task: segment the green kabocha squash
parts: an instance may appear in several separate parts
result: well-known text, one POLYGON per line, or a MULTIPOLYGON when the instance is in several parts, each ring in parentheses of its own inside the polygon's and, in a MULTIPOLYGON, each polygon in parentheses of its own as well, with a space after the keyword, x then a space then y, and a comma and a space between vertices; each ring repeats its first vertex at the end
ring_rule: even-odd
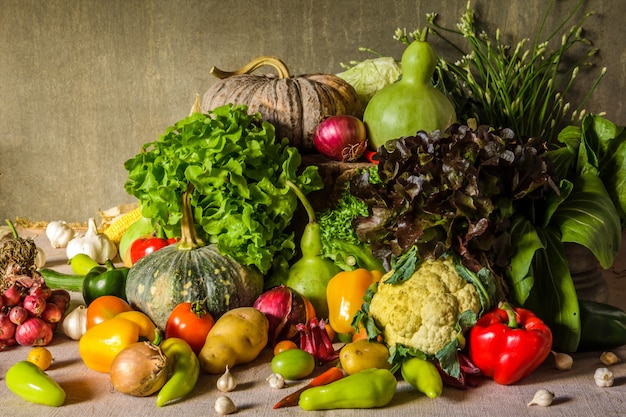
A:
POLYGON ((263 119, 273 124, 276 129, 276 136, 281 139, 287 137, 291 146, 305 152, 314 152, 313 136, 318 125, 325 118, 332 115, 346 114, 361 118, 363 113, 363 107, 356 91, 348 82, 333 74, 312 74, 291 76, 285 64, 277 57, 263 56, 253 60, 249 63, 236 71, 228 72, 213 67, 210 73, 220 79, 205 92, 202 102, 202 110, 206 112, 216 107, 230 103, 247 105, 249 113, 259 112, 263 119), (277 75, 255 75, 250 73, 263 66, 271 66, 277 71, 277 75))
POLYGON ((198 238, 193 219, 190 202, 190 192, 183 194, 183 209, 181 225, 181 241, 149 254, 138 260, 128 271, 126 287, 126 297, 131 306, 149 316, 159 328, 164 329, 170 313, 180 302, 206 302, 206 308, 216 319, 232 308, 247 306, 251 306, 263 290, 263 275, 253 267, 244 266, 233 259, 220 253, 215 245, 206 245, 198 238))
POLYGON ((413 136, 419 131, 425 131, 429 133, 436 130, 444 131, 448 126, 456 121, 455 108, 449 99, 440 91, 435 88, 432 83, 432 77, 436 68, 437 56, 433 48, 426 40, 427 29, 404 50, 401 61, 402 78, 396 82, 385 87, 377 92, 368 103, 363 116, 363 120, 368 134, 368 146, 375 151, 387 141, 405 136, 413 136))

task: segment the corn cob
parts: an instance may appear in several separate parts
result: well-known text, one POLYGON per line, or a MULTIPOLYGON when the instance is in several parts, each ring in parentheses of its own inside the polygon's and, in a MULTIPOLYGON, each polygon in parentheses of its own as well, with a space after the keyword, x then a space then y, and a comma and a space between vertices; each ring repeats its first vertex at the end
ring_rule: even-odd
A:
POLYGON ((117 219, 109 226, 104 229, 103 233, 113 242, 117 245, 119 245, 121 239, 124 234, 129 227, 141 218, 142 214, 141 207, 138 207, 122 215, 117 219))

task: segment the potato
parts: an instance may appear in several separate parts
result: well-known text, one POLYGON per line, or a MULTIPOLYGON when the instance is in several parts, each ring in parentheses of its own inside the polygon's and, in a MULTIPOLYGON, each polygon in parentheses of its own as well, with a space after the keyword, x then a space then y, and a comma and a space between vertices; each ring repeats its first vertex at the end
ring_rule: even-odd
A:
POLYGON ((198 356, 200 365, 204 372, 211 374, 219 374, 224 372, 227 366, 231 368, 236 365, 250 362, 256 358, 267 344, 268 340, 269 323, 265 315, 253 307, 239 307, 228 311, 217 320, 207 336, 205 343, 198 356))
POLYGON ((351 375, 370 368, 389 369, 392 367, 389 361, 390 354, 388 348, 382 343, 365 339, 346 344, 341 350, 340 355, 340 360, 341 366, 347 374, 351 375))

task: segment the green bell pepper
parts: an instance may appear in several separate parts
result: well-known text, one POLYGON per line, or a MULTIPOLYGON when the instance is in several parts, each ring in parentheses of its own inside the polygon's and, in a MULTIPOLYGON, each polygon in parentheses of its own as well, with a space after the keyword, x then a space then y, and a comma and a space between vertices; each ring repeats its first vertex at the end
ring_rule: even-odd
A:
POLYGON ((113 295, 126 300, 126 295, 125 290, 126 284, 126 280, 129 268, 125 267, 116 268, 112 261, 107 260, 104 266, 96 266, 89 271, 84 278, 82 290, 84 301, 88 305, 95 299, 104 295, 113 295))
POLYGON ((370 368, 348 376, 326 385, 307 389, 301 394, 298 405, 305 410, 355 409, 382 407, 390 403, 395 393, 397 385, 397 380, 391 371, 384 369, 370 368))
POLYGON ((65 392, 57 382, 53 380, 50 376, 39 368, 36 364, 25 360, 17 362, 12 366, 8 370, 5 377, 6 384, 10 391, 25 400, 34 403, 50 406, 58 407, 64 404, 66 396, 65 392))
POLYGON ((618 347, 626 344, 626 312, 619 308, 608 304, 585 300, 579 300, 579 306, 581 326, 581 335, 577 351, 582 351, 601 350, 618 347))

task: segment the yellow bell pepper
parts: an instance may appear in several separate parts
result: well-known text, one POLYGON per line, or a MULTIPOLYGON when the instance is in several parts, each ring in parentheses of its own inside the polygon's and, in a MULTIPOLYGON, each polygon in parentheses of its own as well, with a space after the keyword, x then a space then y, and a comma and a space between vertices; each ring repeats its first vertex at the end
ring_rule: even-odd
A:
POLYGON ((364 268, 360 268, 352 271, 342 271, 335 275, 329 282, 327 286, 327 299, 329 314, 329 321, 330 325, 337 333, 350 334, 354 334, 355 330, 352 326, 352 321, 355 314, 361 307, 363 302, 363 297, 370 286, 379 281, 383 275, 383 271, 370 271, 364 268))
POLYGON ((143 339, 154 341, 156 334, 156 326, 148 316, 138 311, 127 311, 93 326, 84 333, 79 342, 79 354, 87 367, 96 371, 108 373, 115 356, 122 350, 131 344, 143 339))

